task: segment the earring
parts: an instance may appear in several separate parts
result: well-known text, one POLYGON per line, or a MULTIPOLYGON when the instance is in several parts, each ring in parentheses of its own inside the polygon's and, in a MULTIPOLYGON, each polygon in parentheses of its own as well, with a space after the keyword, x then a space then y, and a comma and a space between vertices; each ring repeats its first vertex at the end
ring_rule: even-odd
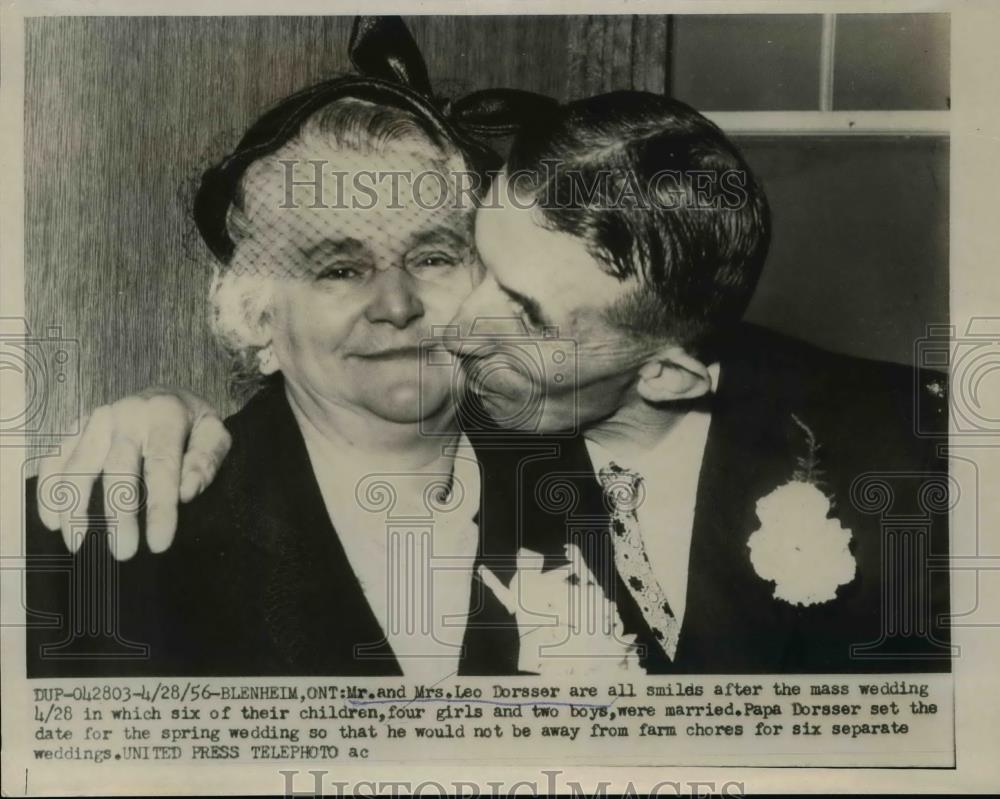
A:
POLYGON ((260 372, 265 375, 269 375, 279 370, 279 366, 277 358, 270 344, 257 352, 258 366, 260 372))

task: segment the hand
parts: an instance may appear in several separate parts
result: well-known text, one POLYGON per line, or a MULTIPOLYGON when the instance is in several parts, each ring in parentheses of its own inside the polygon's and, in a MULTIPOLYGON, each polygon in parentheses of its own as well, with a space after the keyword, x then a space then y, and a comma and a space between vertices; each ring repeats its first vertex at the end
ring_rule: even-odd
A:
MULTIPOLYGON (((53 474, 74 485, 81 502, 86 506, 96 479, 103 473, 116 475, 116 482, 126 481, 138 497, 140 473, 146 486, 146 532, 149 549, 161 553, 170 547, 176 530, 178 500, 188 502, 202 492, 214 478, 231 445, 231 438, 214 408, 202 398, 184 389, 150 387, 144 391, 96 409, 81 421, 79 435, 65 440, 59 456, 42 460, 39 472, 39 486, 53 474)), ((138 549, 139 535, 136 509, 119 511, 116 535, 109 539, 111 551, 118 560, 130 559, 138 549)), ((68 549, 74 553, 83 539, 73 540, 69 509, 60 513, 45 505, 39 491, 38 511, 42 522, 51 530, 61 529, 68 549)))

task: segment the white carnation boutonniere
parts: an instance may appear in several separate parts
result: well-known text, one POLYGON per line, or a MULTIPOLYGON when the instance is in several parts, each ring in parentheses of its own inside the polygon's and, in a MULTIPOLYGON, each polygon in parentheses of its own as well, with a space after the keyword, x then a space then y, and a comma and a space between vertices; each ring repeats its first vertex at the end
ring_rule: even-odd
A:
POLYGON ((518 669, 522 672, 550 676, 607 676, 611 678, 632 672, 645 673, 639 663, 635 636, 625 634, 616 606, 607 597, 585 562, 581 551, 576 545, 567 545, 564 550, 569 564, 543 572, 544 556, 522 547, 517 554, 517 572, 507 587, 485 566, 479 566, 479 577, 516 619, 520 640, 518 669))
POLYGON ((774 596, 795 605, 808 606, 833 600, 839 587, 853 581, 856 571, 856 562, 850 550, 852 531, 842 526, 838 519, 828 517, 833 507, 830 499, 819 487, 818 444, 813 433, 803 422, 793 415, 792 420, 805 432, 808 451, 804 458, 800 458, 792 479, 757 501, 756 510, 761 526, 747 539, 751 562, 759 577, 775 583, 774 596))

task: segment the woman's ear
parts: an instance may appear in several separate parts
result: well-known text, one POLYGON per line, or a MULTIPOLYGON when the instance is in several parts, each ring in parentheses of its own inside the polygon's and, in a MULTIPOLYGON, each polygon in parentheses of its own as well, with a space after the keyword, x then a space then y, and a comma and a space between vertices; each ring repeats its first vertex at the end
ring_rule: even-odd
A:
POLYGON ((712 380, 708 367, 681 347, 673 346, 660 350, 653 355, 639 368, 637 388, 639 395, 648 402, 653 403, 695 399, 711 392, 712 388, 712 380))
POLYGON ((256 335, 262 345, 257 353, 258 366, 261 373, 265 375, 272 374, 280 369, 280 363, 275 345, 272 313, 269 308, 260 312, 254 325, 256 335))

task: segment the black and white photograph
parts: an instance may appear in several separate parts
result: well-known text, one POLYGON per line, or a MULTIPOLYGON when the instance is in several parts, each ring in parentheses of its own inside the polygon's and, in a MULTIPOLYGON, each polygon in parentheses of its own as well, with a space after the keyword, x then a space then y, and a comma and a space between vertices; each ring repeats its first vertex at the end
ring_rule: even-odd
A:
MULTIPOLYGON (((9 49, 4 124, 20 169, 3 277, 18 295, 3 316, 4 691, 18 693, 17 769, 5 768, 5 795, 107 790, 96 782, 59 782, 81 766, 124 777, 114 792, 246 792, 226 777, 242 763, 270 776, 257 793, 348 790, 318 769, 396 763, 481 762, 537 774, 546 766, 650 766, 636 785, 657 783, 656 766, 800 767, 819 766, 929 769, 944 790, 958 774, 959 669, 981 659, 997 622, 987 519, 994 345, 1000 323, 978 312, 965 248, 991 213, 971 208, 954 163, 966 129, 955 75, 964 8, 769 3, 586 13, 551 7, 415 8, 242 9, 215 2, 197 10, 19 9, 15 55, 9 49), (162 761, 201 766, 208 782, 151 783, 162 761)), ((714 771, 707 791, 742 795, 756 775, 735 769, 714 771)), ((982 176, 996 171, 997 139, 982 133, 982 176)), ((670 795, 703 790, 681 781, 670 795)))

